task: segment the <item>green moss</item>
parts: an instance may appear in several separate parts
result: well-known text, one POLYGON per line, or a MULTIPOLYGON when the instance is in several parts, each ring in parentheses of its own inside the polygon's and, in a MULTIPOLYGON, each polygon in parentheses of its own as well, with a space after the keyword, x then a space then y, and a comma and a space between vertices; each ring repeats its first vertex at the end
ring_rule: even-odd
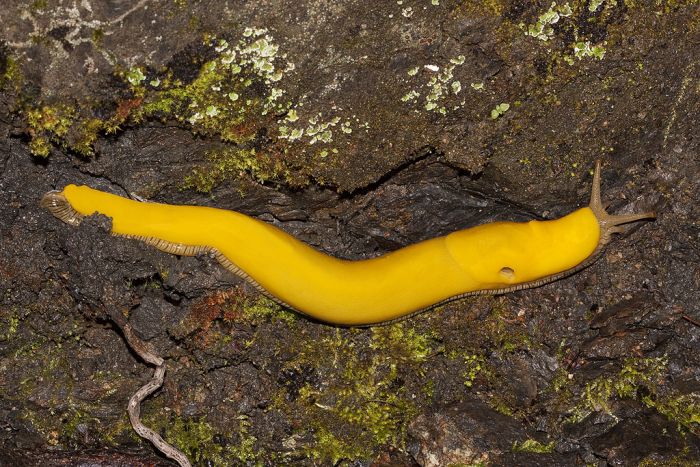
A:
POLYGON ((483 356, 479 355, 464 355, 464 362, 466 369, 463 373, 464 383, 466 387, 471 388, 475 379, 479 374, 482 370, 482 365, 486 364, 483 356))
POLYGON ((402 361, 414 363, 423 363, 427 358, 435 349, 436 337, 432 334, 421 333, 416 330, 401 323, 397 323, 392 325, 376 327, 372 328, 370 348, 374 350, 386 353, 391 354, 392 358, 402 361))
POLYGON ((688 430, 696 434, 700 433, 700 394, 696 393, 682 394, 667 391, 664 384, 668 359, 664 356, 655 358, 631 358, 626 360, 622 369, 616 374, 612 376, 600 377, 587 384, 572 411, 571 421, 576 422, 580 421, 592 412, 597 411, 611 412, 610 404, 613 399, 618 398, 636 399, 648 407, 653 408, 673 421, 677 423, 681 430, 688 430))
POLYGON ((221 137, 222 141, 240 144, 252 139, 264 116, 273 113, 282 114, 288 110, 288 104, 278 100, 285 92, 276 86, 290 65, 277 57, 278 47, 265 29, 251 30, 247 29, 242 39, 233 45, 222 39, 210 38, 205 41, 219 55, 201 66, 198 76, 190 83, 183 83, 168 74, 149 81, 151 88, 144 86, 147 76, 141 68, 133 68, 123 73, 124 79, 130 84, 135 95, 144 96, 143 104, 133 112, 134 122, 151 117, 173 118, 190 124, 195 133, 221 137))
MULTIPOLYGON (((81 339, 83 327, 78 318, 70 314, 61 320, 56 320, 48 337, 38 333, 30 324, 26 323, 19 311, 12 309, 9 315, 9 327, 2 330, 11 335, 22 334, 22 345, 0 356, 0 366, 8 369, 8 380, 0 386, 1 397, 19 408, 24 416, 49 445, 60 445, 64 447, 73 447, 83 442, 85 436, 81 425, 86 425, 93 438, 100 441, 104 420, 97 420, 103 412, 103 400, 113 395, 122 376, 108 372, 97 373, 96 377, 99 383, 86 389, 93 395, 89 401, 74 398, 76 364, 84 364, 84 361, 76 362, 75 358, 81 339), (10 376, 21 368, 21 378, 10 376)), ((9 351, 16 340, 10 340, 5 344, 9 351)))
POLYGON ((286 92, 277 86, 285 74, 294 67, 278 54, 278 47, 265 29, 253 29, 247 28, 238 42, 231 44, 225 39, 207 38, 204 42, 218 55, 202 65, 196 78, 188 83, 182 83, 168 72, 152 75, 137 66, 122 73, 123 79, 130 84, 132 93, 141 100, 128 113, 130 122, 137 123, 149 118, 174 119, 189 126, 194 133, 217 138, 233 145, 211 151, 207 156, 207 165, 198 168, 186 178, 184 185, 207 193, 217 184, 227 179, 249 173, 260 182, 284 174, 283 167, 274 155, 244 146, 256 138, 259 130, 270 123, 271 116, 286 114, 291 104, 280 99, 286 92))
POLYGON ((85 157, 94 155, 94 143, 96 142, 99 132, 103 130, 105 124, 100 119, 90 118, 77 122, 74 126, 74 134, 68 140, 68 147, 72 150, 85 157))
POLYGON ((402 373, 408 371, 422 375, 427 356, 435 350, 435 339, 429 334, 422 334, 401 323, 363 331, 358 330, 324 329, 321 339, 307 339, 300 343, 299 355, 286 366, 298 373, 303 373, 303 368, 313 368, 318 376, 303 385, 294 404, 279 398, 277 408, 300 422, 295 438, 310 441, 297 444, 296 455, 303 455, 323 464, 334 464, 342 460, 364 460, 372 458, 382 446, 390 445, 400 449, 405 444, 406 425, 416 413, 414 397, 403 385, 402 373), (369 337, 369 344, 356 345, 354 338, 369 337))
POLYGON ((16 306, 11 309, 6 309, 0 310, 0 341, 12 339, 16 334, 19 328, 20 318, 16 306))
POLYGON ((31 11, 36 12, 46 9, 48 5, 48 0, 33 0, 29 7, 30 12, 31 11))
POLYGON ((29 145, 31 153, 38 157, 48 157, 53 146, 55 145, 75 152, 82 156, 88 157, 94 154, 93 145, 104 126, 103 120, 93 118, 80 118, 75 107, 65 104, 57 104, 55 105, 43 105, 27 108, 25 112, 31 140, 29 145))
POLYGON ((253 148, 249 149, 236 147, 226 147, 217 150, 209 151, 206 156, 207 164, 193 169, 192 173, 186 176, 182 185, 183 188, 191 188, 203 193, 209 193, 218 184, 228 179, 236 177, 242 173, 248 173, 260 183, 279 176, 283 167, 263 152, 257 151, 253 148))
POLYGON ((511 353, 518 350, 529 350, 532 346, 532 342, 531 338, 522 326, 509 326, 510 314, 504 305, 504 301, 496 299, 492 308, 491 312, 483 322, 480 335, 484 340, 483 345, 507 353, 511 353))
POLYGON ((467 0, 459 2, 457 8, 455 9, 454 14, 460 14, 466 16, 482 15, 486 14, 490 16, 496 16, 500 17, 508 6, 507 0, 467 0))
MULTIPOLYGON (((237 422, 233 420, 227 429, 232 431, 222 432, 220 428, 212 426, 205 417, 195 418, 184 418, 175 416, 167 417, 160 417, 161 409, 159 408, 141 418, 144 424, 157 432, 161 433, 166 441, 181 450, 190 460, 197 464, 208 465, 226 465, 252 463, 256 463, 261 455, 256 448, 257 438, 249 433, 250 423, 248 417, 242 415, 238 417, 237 422)), ((131 432, 130 426, 123 427, 131 432)), ((140 442, 147 443, 142 438, 140 442)))
POLYGON ((266 321, 273 320, 280 320, 288 323, 292 323, 298 320, 298 314, 285 309, 271 299, 263 296, 256 297, 258 298, 244 300, 240 307, 246 320, 255 324, 259 324, 266 321))
POLYGON ((646 406, 654 408, 664 415, 678 424, 680 429, 686 429, 696 434, 700 434, 700 394, 696 393, 678 395, 665 395, 654 397, 651 395, 645 395, 641 400, 646 406))
POLYGON ((98 28, 93 29, 91 36, 92 43, 93 43, 96 48, 101 48, 103 43, 105 34, 104 30, 98 27, 98 28))
POLYGON ((498 393, 493 393, 489 398, 487 402, 490 407, 497 412, 507 416, 512 417, 515 415, 516 411, 513 407, 512 402, 508 401, 506 397, 498 393))
MULTIPOLYGON (((107 441, 102 438, 102 421, 98 419, 98 414, 102 413, 101 402, 103 395, 94 401, 88 402, 74 399, 70 396, 74 382, 70 375, 70 363, 68 359, 58 348, 44 348, 41 352, 50 352, 57 357, 43 360, 41 370, 29 364, 25 365, 30 376, 21 382, 18 393, 10 396, 22 401, 31 400, 44 400, 47 405, 54 407, 49 411, 43 410, 32 405, 25 406, 22 415, 45 440, 50 445, 60 445, 64 447, 73 447, 82 443, 84 436, 81 429, 81 425, 87 426, 88 431, 97 439, 107 441)), ((104 396, 109 395, 106 390, 104 396)))
POLYGON ((30 150, 34 156, 43 157, 48 157, 51 147, 51 142, 62 142, 74 120, 76 112, 75 109, 66 105, 58 105, 54 106, 44 105, 44 106, 29 109, 26 113, 31 138, 30 145, 30 150))
POLYGON ((687 445, 685 445, 681 452, 669 458, 658 453, 653 453, 643 459, 638 463, 638 467, 695 467, 698 465, 697 456, 693 455, 687 445))
MULTIPOLYGON (((129 87, 129 95, 116 99, 117 109, 110 118, 100 119, 89 115, 95 112, 88 103, 80 103, 87 116, 78 115, 76 107, 68 104, 40 105, 27 108, 25 112, 31 138, 30 149, 35 156, 47 158, 53 146, 71 150, 82 156, 91 156, 94 152, 94 145, 100 133, 116 133, 125 125, 137 125, 148 119, 175 120, 189 126, 194 133, 217 138, 228 145, 208 153, 206 165, 195 170, 185 181, 185 185, 203 191, 210 191, 213 186, 230 177, 238 177, 242 173, 249 173, 260 182, 286 173, 278 157, 282 150, 275 149, 274 153, 262 152, 245 145, 256 139, 259 130, 270 125, 277 115, 284 115, 292 104, 280 98, 286 93, 278 84, 286 73, 294 68, 278 52, 278 47, 265 29, 247 29, 235 44, 229 44, 226 40, 208 37, 204 44, 217 54, 214 58, 202 64, 195 79, 187 83, 177 80, 168 69, 154 73, 141 66, 136 66, 116 72, 129 87)), ((93 38, 98 43, 100 34, 93 38)))
POLYGON ((185 419, 178 417, 161 428, 165 431, 165 438, 172 444, 180 449, 191 461, 198 462, 203 462, 208 461, 217 464, 223 464, 224 459, 222 455, 224 451, 222 446, 213 442, 215 431, 209 423, 204 419, 185 419))
POLYGON ((185 420, 178 417, 161 427, 165 432, 164 438, 170 443, 177 447, 187 456, 190 461, 201 463, 208 461, 221 465, 223 462, 223 447, 213 442, 215 432, 209 423, 202 419, 198 420, 191 419, 185 420))
POLYGON ((77 439, 81 437, 79 430, 79 425, 93 425, 91 426, 99 425, 99 421, 93 414, 93 410, 84 411, 74 406, 68 409, 65 413, 60 416, 60 421, 62 426, 61 433, 62 431, 62 436, 71 439, 77 439))
POLYGON ((520 443, 516 441, 513 443, 512 450, 514 452, 520 452, 543 453, 550 453, 554 451, 555 442, 552 442, 545 444, 533 439, 528 439, 520 443))
POLYGON ((10 55, 6 55, 3 50, 0 50, 0 89, 12 88, 15 93, 18 93, 21 88, 24 81, 24 77, 19 63, 17 59, 10 55))
MULTIPOLYGON (((691 7, 698 5, 698 0, 655 0, 654 6, 658 15, 667 14, 671 13, 684 8, 691 7)), ((638 7, 642 6, 642 3, 637 4, 637 2, 631 2, 638 7)), ((643 7, 648 7, 645 3, 643 7)))
POLYGON ((625 364, 618 374, 608 377, 600 377, 586 385, 578 403, 574 410, 573 421, 580 421, 592 412, 597 411, 611 412, 610 403, 613 398, 634 398, 639 388, 643 387, 655 392, 666 367, 667 359, 663 358, 631 358, 626 360, 625 364))
MULTIPOLYGON (((166 441, 179 449, 193 462, 199 464, 222 465, 229 465, 235 461, 242 462, 254 461, 257 456, 254 446, 256 439, 248 434, 249 422, 245 416, 239 417, 237 431, 234 427, 232 433, 221 433, 219 429, 215 428, 207 421, 206 417, 194 418, 184 418, 176 416, 166 417, 159 416, 162 408, 158 407, 148 414, 142 417, 142 422, 150 428, 161 434, 166 441), (218 437, 232 441, 225 443, 219 442, 214 438, 218 437)), ((131 427, 128 425, 124 427, 128 432, 132 432, 131 427)), ((140 442, 147 443, 143 439, 137 438, 140 442)), ((237 424, 232 423, 232 428, 237 424)))

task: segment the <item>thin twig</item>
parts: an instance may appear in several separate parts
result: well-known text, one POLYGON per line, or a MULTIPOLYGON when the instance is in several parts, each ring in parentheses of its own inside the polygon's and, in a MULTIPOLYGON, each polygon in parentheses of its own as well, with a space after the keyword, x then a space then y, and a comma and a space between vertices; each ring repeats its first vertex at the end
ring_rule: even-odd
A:
POLYGON ((148 440, 162 453, 176 462, 182 467, 191 467, 191 464, 185 454, 167 442, 158 434, 143 424, 140 419, 140 405, 143 400, 162 386, 166 370, 165 360, 159 356, 143 341, 135 335, 131 327, 124 317, 111 314, 115 322, 121 329, 128 345, 146 362, 156 367, 153 378, 143 386, 130 398, 127 409, 132 426, 138 435, 148 440))
POLYGON ((682 315, 682 318, 696 326, 700 327, 700 322, 692 318, 687 315, 682 315))

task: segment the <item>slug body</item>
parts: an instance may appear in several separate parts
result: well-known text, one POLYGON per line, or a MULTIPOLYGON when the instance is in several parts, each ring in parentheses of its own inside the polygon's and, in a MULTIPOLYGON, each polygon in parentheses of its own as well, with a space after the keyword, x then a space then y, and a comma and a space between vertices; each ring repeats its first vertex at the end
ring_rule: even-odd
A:
POLYGON ((391 321, 454 298, 481 293, 497 293, 540 285, 576 271, 585 266, 619 229, 616 225, 654 216, 653 213, 608 216, 599 204, 599 169, 597 165, 591 205, 553 221, 497 222, 462 230, 415 244, 373 259, 354 261, 338 259, 320 252, 273 226, 237 212, 207 207, 181 206, 135 201, 84 186, 67 185, 62 192, 49 192, 41 202, 58 217, 71 224, 78 224, 83 216, 100 213, 112 218, 112 234, 141 239, 167 252, 185 255, 211 251, 223 265, 236 274, 247 279, 281 303, 321 321, 344 325, 363 325, 391 321))

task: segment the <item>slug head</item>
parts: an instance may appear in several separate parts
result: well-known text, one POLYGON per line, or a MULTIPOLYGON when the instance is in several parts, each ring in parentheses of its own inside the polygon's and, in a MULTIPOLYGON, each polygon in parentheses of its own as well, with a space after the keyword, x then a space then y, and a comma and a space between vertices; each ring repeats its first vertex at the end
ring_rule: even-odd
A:
POLYGON ((612 234, 621 233, 625 231, 621 225, 647 219, 655 219, 657 215, 653 211, 641 213, 635 213, 616 215, 612 215, 607 213, 601 201, 601 164, 599 159, 596 162, 589 207, 596 217, 600 227, 600 239, 599 248, 610 242, 612 234))

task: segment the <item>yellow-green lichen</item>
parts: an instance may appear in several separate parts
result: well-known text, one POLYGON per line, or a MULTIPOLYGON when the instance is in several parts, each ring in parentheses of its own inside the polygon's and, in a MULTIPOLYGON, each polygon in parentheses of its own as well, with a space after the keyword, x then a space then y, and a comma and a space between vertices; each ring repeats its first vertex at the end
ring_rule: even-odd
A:
MULTIPOLYGON (((339 154, 339 149, 330 145, 351 144, 352 140, 350 136, 354 130, 359 129, 368 130, 369 122, 361 122, 355 115, 344 118, 336 114, 332 116, 319 112, 305 119, 300 117, 297 109, 291 109, 286 117, 278 120, 278 131, 277 138, 286 142, 305 145, 298 150, 303 153, 307 151, 307 146, 315 146, 319 148, 315 152, 321 159, 331 154, 339 154)), ((333 114, 343 110, 334 106, 333 114)))
POLYGON ((590 41, 579 41, 572 45, 574 52, 574 56, 579 59, 582 59, 588 57, 594 57, 600 60, 602 60, 606 52, 604 45, 591 45, 590 41))
POLYGON ((226 40, 212 37, 205 38, 205 45, 213 49, 217 56, 201 65, 197 78, 186 84, 166 73, 162 76, 144 74, 142 68, 134 67, 124 73, 124 79, 131 84, 134 94, 143 98, 143 104, 132 111, 132 119, 137 122, 145 118, 156 117, 167 119, 173 118, 181 122, 189 124, 194 132, 211 136, 218 136, 223 142, 242 143, 250 140, 266 115, 286 113, 290 104, 280 99, 286 92, 277 85, 283 76, 294 68, 279 52, 279 47, 266 29, 246 28, 238 41, 232 44, 226 40))
POLYGON ((590 0, 588 8, 589 13, 590 12, 596 12, 601 5, 607 1, 605 0, 590 0))

